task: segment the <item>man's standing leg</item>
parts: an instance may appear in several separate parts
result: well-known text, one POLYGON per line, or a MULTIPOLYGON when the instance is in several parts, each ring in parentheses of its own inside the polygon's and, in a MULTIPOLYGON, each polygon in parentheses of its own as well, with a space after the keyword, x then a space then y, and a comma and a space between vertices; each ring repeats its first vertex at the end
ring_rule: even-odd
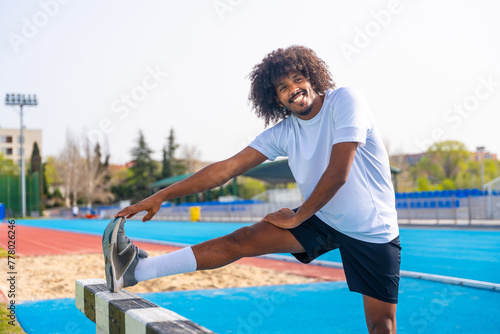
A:
POLYGON ((397 304, 390 303, 384 302, 374 298, 364 295, 363 296, 364 308, 366 321, 369 333, 372 334, 382 334, 380 333, 389 334, 394 334, 397 332, 396 319, 396 310, 397 304))

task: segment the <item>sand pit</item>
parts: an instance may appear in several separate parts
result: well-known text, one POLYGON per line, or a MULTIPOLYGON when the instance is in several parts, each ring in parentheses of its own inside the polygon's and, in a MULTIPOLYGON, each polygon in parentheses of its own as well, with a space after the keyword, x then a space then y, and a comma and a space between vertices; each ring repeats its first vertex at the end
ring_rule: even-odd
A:
MULTIPOLYGON (((62 298, 74 298, 74 280, 85 278, 104 278, 104 262, 102 254, 85 254, 79 255, 32 256, 19 258, 17 289, 18 293, 16 297, 17 301, 62 298)), ((161 278, 139 283, 139 285, 126 289, 134 293, 222 288, 288 284, 312 283, 319 280, 269 269, 264 269, 252 266, 236 264, 232 264, 223 268, 208 271, 204 271, 161 278)), ((165 254, 162 252, 150 252, 150 256, 165 254)), ((6 286, 2 284, 1 289, 5 294, 6 286)))

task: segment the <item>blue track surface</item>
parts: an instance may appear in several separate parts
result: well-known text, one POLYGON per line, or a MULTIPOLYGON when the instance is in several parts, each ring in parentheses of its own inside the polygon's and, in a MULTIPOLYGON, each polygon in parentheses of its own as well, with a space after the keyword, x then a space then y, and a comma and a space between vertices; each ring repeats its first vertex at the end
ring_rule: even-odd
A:
MULTIPOLYGON (((166 307, 218 333, 366 333, 361 295, 349 292, 345 282, 326 282, 323 283, 209 290, 169 292, 142 294, 143 297, 161 306, 166 307)), ((402 278, 400 289, 400 301, 397 312, 398 334, 427 333, 500 333, 497 310, 500 303, 500 293, 490 291, 406 278, 402 278)), ((74 299, 59 299, 23 303, 18 306, 17 314, 20 322, 27 333, 47 334, 52 333, 95 333, 95 325, 74 307, 74 299)))
MULTIPOLYGON (((426 229, 408 228, 402 228, 400 232, 400 238, 403 248, 401 269, 406 270, 478 280, 489 282, 500 283, 500 230, 450 230, 431 228, 426 229)), ((147 239, 153 241, 172 242, 194 244, 229 233, 240 227, 247 225, 242 223, 219 223, 161 222, 156 221, 145 223, 138 221, 127 221, 126 226, 127 235, 133 238, 147 239)), ((64 220, 18 220, 18 224, 94 234, 101 235, 109 220, 64 220)), ((333 251, 320 257, 323 260, 341 262, 339 251, 333 251)))
MULTIPOLYGON (((144 294, 145 298, 181 314, 218 333, 366 333, 361 296, 355 293, 350 293, 345 282, 326 282, 312 284, 190 291, 144 294)), ((497 317, 497 310, 500 303, 500 293, 492 291, 444 284, 402 277, 397 317, 399 333, 500 333, 497 317)), ((403 269, 500 283, 500 231, 492 231, 419 229, 401 229, 401 238, 403 249, 403 269)), ((17 308, 18 319, 27 333, 93 333, 96 326, 74 307, 74 299, 60 299, 21 303, 17 308)), ((185 243, 192 244, 226 234, 246 224, 234 223, 141 222, 128 221, 126 227, 128 236, 155 241, 185 243)), ((109 221, 79 220, 18 220, 18 224, 100 235, 109 221)), ((340 262, 339 252, 335 251, 320 257, 324 260, 340 262)))

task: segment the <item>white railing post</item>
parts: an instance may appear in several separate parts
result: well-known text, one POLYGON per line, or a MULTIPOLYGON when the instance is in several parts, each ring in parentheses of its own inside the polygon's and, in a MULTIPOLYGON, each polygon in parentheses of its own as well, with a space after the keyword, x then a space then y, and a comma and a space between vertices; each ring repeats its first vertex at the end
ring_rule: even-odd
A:
POLYGON ((493 191, 495 190, 500 191, 500 177, 499 177, 495 179, 484 185, 484 186, 483 190, 488 189, 488 196, 487 211, 488 219, 494 219, 493 206, 493 191))

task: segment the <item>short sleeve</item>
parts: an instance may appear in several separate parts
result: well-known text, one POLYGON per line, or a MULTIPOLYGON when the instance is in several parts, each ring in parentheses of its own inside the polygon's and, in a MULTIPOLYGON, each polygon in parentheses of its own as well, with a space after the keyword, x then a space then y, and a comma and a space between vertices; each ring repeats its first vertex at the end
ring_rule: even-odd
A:
POLYGON ((332 113, 335 130, 333 140, 333 144, 344 142, 358 142, 360 146, 365 146, 369 131, 372 126, 372 122, 371 113, 367 104, 360 94, 355 90, 351 88, 340 88, 336 94, 339 94, 332 108, 332 113))
POLYGON ((255 149, 266 156, 269 160, 274 161, 277 157, 282 156, 287 156, 286 143, 286 131, 282 121, 274 126, 264 131, 255 138, 249 145, 251 147, 255 149))

